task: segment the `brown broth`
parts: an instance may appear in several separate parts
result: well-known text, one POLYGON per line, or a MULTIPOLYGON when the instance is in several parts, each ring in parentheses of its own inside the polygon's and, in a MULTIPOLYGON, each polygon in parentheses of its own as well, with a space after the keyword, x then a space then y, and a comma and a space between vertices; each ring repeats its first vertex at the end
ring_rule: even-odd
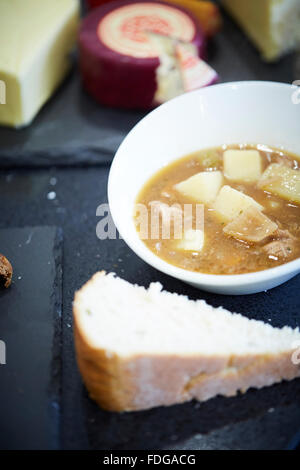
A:
MULTIPOLYGON (((274 267, 300 257, 300 207, 281 198, 259 189, 255 183, 234 183, 224 178, 224 183, 252 197, 259 203, 264 206, 264 214, 277 223, 280 230, 288 230, 294 239, 292 248, 285 252, 285 256, 271 257, 262 249, 264 243, 257 244, 244 242, 228 236, 223 231, 223 224, 208 207, 205 207, 204 223, 205 227, 205 243, 201 252, 192 252, 175 249, 177 240, 172 239, 162 239, 160 231, 159 239, 147 239, 143 240, 147 247, 158 256, 169 263, 178 267, 197 272, 213 274, 238 274, 258 271, 274 267), (279 206, 272 207, 271 203, 279 206)), ((188 203, 196 204, 193 200, 172 189, 175 184, 201 171, 214 170, 223 171, 223 153, 225 149, 254 149, 259 150, 262 160, 263 170, 271 163, 277 163, 282 161, 289 164, 293 169, 299 169, 299 158, 292 154, 267 147, 252 145, 230 145, 196 152, 173 162, 159 171, 148 181, 139 194, 136 202, 144 204, 150 209, 149 202, 158 200, 169 205, 176 203, 182 205, 188 203)), ((272 237, 268 242, 273 241, 272 237)))

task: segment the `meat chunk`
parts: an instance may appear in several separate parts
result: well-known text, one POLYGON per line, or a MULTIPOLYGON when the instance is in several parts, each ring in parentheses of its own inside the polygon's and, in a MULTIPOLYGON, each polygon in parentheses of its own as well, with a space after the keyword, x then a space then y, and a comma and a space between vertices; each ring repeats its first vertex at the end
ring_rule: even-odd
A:
POLYGON ((276 155, 274 159, 274 163, 275 162, 282 165, 286 166, 290 168, 294 168, 294 164, 293 160, 287 158, 283 156, 277 155, 276 155))
POLYGON ((275 234, 275 239, 264 246, 263 249, 268 255, 277 258, 288 258, 293 252, 295 247, 296 239, 288 230, 283 230, 279 229, 275 234))
POLYGON ((284 229, 278 229, 275 234, 277 239, 280 240, 285 240, 289 239, 293 241, 297 240, 296 239, 296 237, 292 235, 289 231, 290 230, 284 229))
POLYGON ((291 254, 292 250, 290 242, 287 240, 278 240, 271 242, 264 246, 263 249, 269 256, 272 256, 278 258, 286 258, 291 254))
POLYGON ((4 255, 0 254, 0 284, 7 288, 10 286, 12 278, 13 270, 11 264, 4 255))

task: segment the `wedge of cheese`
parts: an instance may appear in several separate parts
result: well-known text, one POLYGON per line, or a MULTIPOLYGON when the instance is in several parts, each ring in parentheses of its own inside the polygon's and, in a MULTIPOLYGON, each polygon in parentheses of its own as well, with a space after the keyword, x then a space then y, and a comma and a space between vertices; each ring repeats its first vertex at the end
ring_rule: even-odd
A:
POLYGON ((17 127, 29 124, 43 105, 48 99, 65 76, 71 66, 70 53, 75 45, 79 13, 79 0, 0 0, 0 86, 2 98, 0 102, 0 124, 17 127))
POLYGON ((300 40, 300 0, 222 0, 223 5, 239 24, 260 51, 263 57, 267 61, 273 61, 279 58, 283 54, 292 50, 299 46, 300 40))
POLYGON ((197 54, 191 48, 189 44, 180 43, 175 46, 177 61, 178 59, 179 68, 181 75, 184 91, 187 92, 216 83, 218 79, 218 76, 215 70, 206 63, 206 62, 199 58, 197 54))

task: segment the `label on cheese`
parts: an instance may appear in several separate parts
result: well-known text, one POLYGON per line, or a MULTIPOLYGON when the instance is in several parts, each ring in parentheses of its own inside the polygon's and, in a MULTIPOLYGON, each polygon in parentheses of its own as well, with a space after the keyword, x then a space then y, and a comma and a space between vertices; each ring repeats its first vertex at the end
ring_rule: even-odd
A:
POLYGON ((109 48, 121 54, 139 58, 153 58, 158 56, 158 52, 149 37, 147 33, 151 32, 172 37, 185 42, 189 42, 193 40, 196 32, 194 23, 190 17, 181 10, 166 5, 150 3, 137 3, 120 7, 106 14, 99 23, 97 33, 101 42, 109 48))
POLYGON ((191 44, 182 44, 178 43, 175 47, 177 57, 182 76, 183 86, 185 92, 191 91, 208 85, 213 83, 218 79, 217 74, 213 68, 209 66, 206 62, 199 58, 196 52, 191 44))

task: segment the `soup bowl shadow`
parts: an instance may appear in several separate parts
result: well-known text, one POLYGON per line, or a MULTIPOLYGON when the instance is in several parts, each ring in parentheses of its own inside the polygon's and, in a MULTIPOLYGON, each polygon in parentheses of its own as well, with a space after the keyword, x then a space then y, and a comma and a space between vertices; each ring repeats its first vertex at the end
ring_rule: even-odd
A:
POLYGON ((162 168, 178 158, 195 151, 211 147, 234 144, 262 144, 282 149, 300 155, 300 106, 295 98, 299 90, 290 85, 273 82, 250 81, 216 85, 182 95, 162 105, 151 112, 132 129, 120 146, 114 158, 109 175, 108 188, 108 196, 111 214, 119 233, 132 250, 148 264, 165 273, 200 289, 221 294, 236 295, 256 293, 273 288, 287 281, 300 272, 300 258, 273 268, 251 273, 234 275, 220 275, 199 273, 183 269, 170 264, 153 253, 140 238, 135 226, 133 215, 137 195, 149 178, 162 168))

